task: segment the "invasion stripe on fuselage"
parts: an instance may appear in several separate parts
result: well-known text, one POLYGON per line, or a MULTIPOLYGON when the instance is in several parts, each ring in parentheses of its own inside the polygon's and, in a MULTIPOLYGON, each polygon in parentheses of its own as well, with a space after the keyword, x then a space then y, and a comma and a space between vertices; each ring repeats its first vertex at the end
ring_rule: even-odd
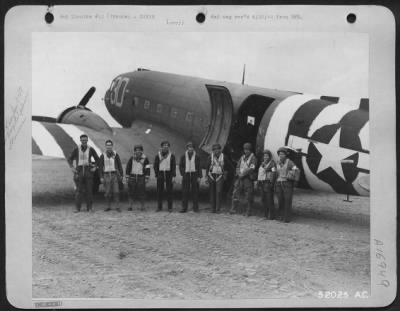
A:
POLYGON ((319 129, 323 126, 333 124, 337 124, 342 118, 345 115, 353 109, 354 108, 343 105, 329 105, 324 108, 313 121, 310 126, 309 129, 308 133, 308 137, 311 137, 314 133, 315 131, 319 129))
POLYGON ((314 99, 319 98, 318 96, 301 94, 297 94, 289 97, 281 101, 276 108, 270 121, 268 125, 267 132, 265 138, 264 144, 264 148, 268 148, 273 150, 277 150, 280 147, 285 144, 287 133, 288 128, 282 128, 285 126, 290 124, 293 116, 299 108, 303 106, 307 102, 314 99))
MULTIPOLYGON (((80 136, 83 134, 88 134, 83 131, 77 126, 69 124, 58 124, 73 140, 79 147, 80 143, 80 136)), ((98 155, 102 153, 101 149, 90 139, 90 136, 88 139, 88 145, 94 148, 96 152, 98 155)))
POLYGON ((359 137, 361 142, 361 146, 363 150, 370 150, 370 146, 369 142, 370 138, 369 131, 369 121, 365 123, 364 127, 360 130, 359 135, 359 137))
POLYGON ((339 99, 339 97, 327 96, 321 96, 320 99, 328 101, 334 103, 338 103, 339 99))
POLYGON ((292 134, 301 137, 308 137, 309 128, 320 113, 329 106, 332 105, 336 106, 337 105, 331 102, 318 99, 313 99, 306 102, 300 107, 296 111, 293 115, 289 125, 287 136, 288 138, 292 134))
POLYGON ((42 155, 64 158, 64 155, 63 151, 60 147, 53 136, 47 130, 42 123, 36 121, 32 121, 32 135, 38 147, 42 151, 42 155))
POLYGON ((65 158, 69 157, 71 153, 77 146, 73 140, 58 124, 52 123, 42 123, 50 133, 55 139, 63 151, 65 158))

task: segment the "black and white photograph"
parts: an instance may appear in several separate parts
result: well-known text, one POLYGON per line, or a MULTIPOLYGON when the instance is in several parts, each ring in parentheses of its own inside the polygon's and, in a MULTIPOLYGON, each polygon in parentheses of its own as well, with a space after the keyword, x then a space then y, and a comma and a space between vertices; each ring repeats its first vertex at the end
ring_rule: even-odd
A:
POLYGON ((370 291, 369 220, 369 174, 368 41, 366 36, 346 34, 250 33, 130 33, 40 33, 33 36, 32 198, 33 202, 33 297, 171 298, 196 299, 316 297, 328 289, 344 295, 370 291))
MULTIPOLYGON (((172 31, 167 28, 149 31, 84 31, 68 30, 31 32, 31 120, 23 121, 31 125, 31 173, 32 299, 139 299, 155 301, 226 301, 267 299, 293 302, 368 301, 377 282, 372 271, 376 261, 375 248, 384 244, 372 234, 371 171, 381 169, 371 161, 370 119, 371 91, 371 42, 368 33, 339 31, 229 31, 225 29, 213 31, 172 31)), ((57 14, 60 20, 105 19, 106 15, 57 14)), ((206 11, 206 18, 217 20, 226 17, 206 11)), ((127 13, 113 19, 134 18, 127 13)), ((18 96, 22 101, 25 93, 21 88, 18 96)), ((156 18, 148 11, 145 19, 156 18)))

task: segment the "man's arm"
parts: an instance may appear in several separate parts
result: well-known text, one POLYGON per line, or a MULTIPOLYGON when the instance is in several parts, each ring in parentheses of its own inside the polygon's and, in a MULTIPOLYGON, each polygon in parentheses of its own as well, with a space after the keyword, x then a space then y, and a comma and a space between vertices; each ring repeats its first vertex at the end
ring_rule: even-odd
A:
POLYGON ((197 155, 196 154, 195 163, 196 171, 198 175, 198 178, 202 178, 202 171, 200 163, 200 157, 197 155))
POLYGON ((73 162, 76 158, 77 160, 77 155, 78 149, 76 148, 71 152, 70 156, 67 159, 67 161, 71 169, 75 172, 75 168, 73 166, 73 162))
POLYGON ((115 161, 116 159, 117 169, 121 177, 123 177, 123 171, 122 164, 120 158, 118 154, 116 154, 115 161))
POLYGON ((223 178, 226 180, 228 178, 229 172, 231 172, 235 169, 233 164, 224 154, 223 157, 224 164, 223 167, 223 178))
POLYGON ((184 155, 182 156, 181 156, 179 164, 179 171, 182 177, 183 175, 184 177, 185 171, 185 155, 184 155))
POLYGON ((159 165, 160 161, 158 155, 156 155, 154 161, 153 168, 155 173, 155 177, 158 178, 159 172, 159 165))
POLYGON ((147 157, 146 157, 143 164, 144 166, 144 173, 145 177, 149 177, 150 175, 150 163, 147 157))
POLYGON ((176 162, 175 155, 173 154, 171 154, 171 169, 172 177, 176 177, 176 162))
POLYGON ((132 161, 133 159, 134 158, 130 157, 127 163, 125 172, 127 177, 128 176, 129 176, 131 172, 132 165, 132 161))
POLYGON ((99 175, 100 179, 103 179, 104 177, 104 171, 103 173, 104 165, 104 155, 102 154, 98 161, 99 168, 98 172, 99 170, 99 175))
POLYGON ((91 155, 92 156, 95 160, 95 164, 98 166, 100 165, 99 162, 99 155, 98 157, 97 153, 94 148, 91 147, 89 151, 89 153, 91 153, 91 154, 90 156, 89 154, 89 159, 91 155))

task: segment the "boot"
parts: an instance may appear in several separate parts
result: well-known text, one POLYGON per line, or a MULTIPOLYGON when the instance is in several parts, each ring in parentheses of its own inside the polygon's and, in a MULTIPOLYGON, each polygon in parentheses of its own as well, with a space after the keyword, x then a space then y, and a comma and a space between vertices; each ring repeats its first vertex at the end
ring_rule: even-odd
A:
POLYGON ((236 212, 239 202, 238 200, 232 200, 232 206, 230 212, 229 210, 229 214, 234 214, 236 212))
POLYGON ((248 202, 245 214, 248 218, 251 214, 252 203, 250 202, 248 202))
POLYGON ((111 198, 107 198, 107 208, 103 211, 110 211, 111 209, 111 198))

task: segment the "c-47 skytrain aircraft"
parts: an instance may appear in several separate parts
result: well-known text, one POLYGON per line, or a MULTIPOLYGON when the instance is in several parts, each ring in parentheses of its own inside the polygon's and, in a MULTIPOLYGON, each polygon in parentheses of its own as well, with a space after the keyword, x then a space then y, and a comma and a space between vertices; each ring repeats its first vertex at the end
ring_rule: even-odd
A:
POLYGON ((89 137, 89 143, 100 155, 107 139, 112 139, 123 163, 127 162, 134 144, 142 144, 151 162, 159 149, 161 141, 166 139, 171 142, 171 150, 178 156, 184 153, 186 141, 192 140, 197 147, 204 164, 213 143, 220 143, 226 153, 234 162, 238 160, 244 142, 251 142, 257 155, 269 148, 276 157, 276 150, 282 146, 288 146, 297 151, 292 158, 301 170, 301 177, 299 187, 318 190, 357 195, 369 195, 369 99, 359 99, 353 102, 336 97, 305 94, 295 92, 249 86, 154 71, 139 68, 138 70, 119 75, 112 82, 104 97, 105 105, 114 119, 121 124, 123 128, 112 128, 98 115, 85 106, 96 89, 92 87, 78 105, 66 109, 56 119, 46 117, 32 116, 32 153, 57 157, 68 157, 73 149, 79 142, 79 134, 86 133, 89 137))

